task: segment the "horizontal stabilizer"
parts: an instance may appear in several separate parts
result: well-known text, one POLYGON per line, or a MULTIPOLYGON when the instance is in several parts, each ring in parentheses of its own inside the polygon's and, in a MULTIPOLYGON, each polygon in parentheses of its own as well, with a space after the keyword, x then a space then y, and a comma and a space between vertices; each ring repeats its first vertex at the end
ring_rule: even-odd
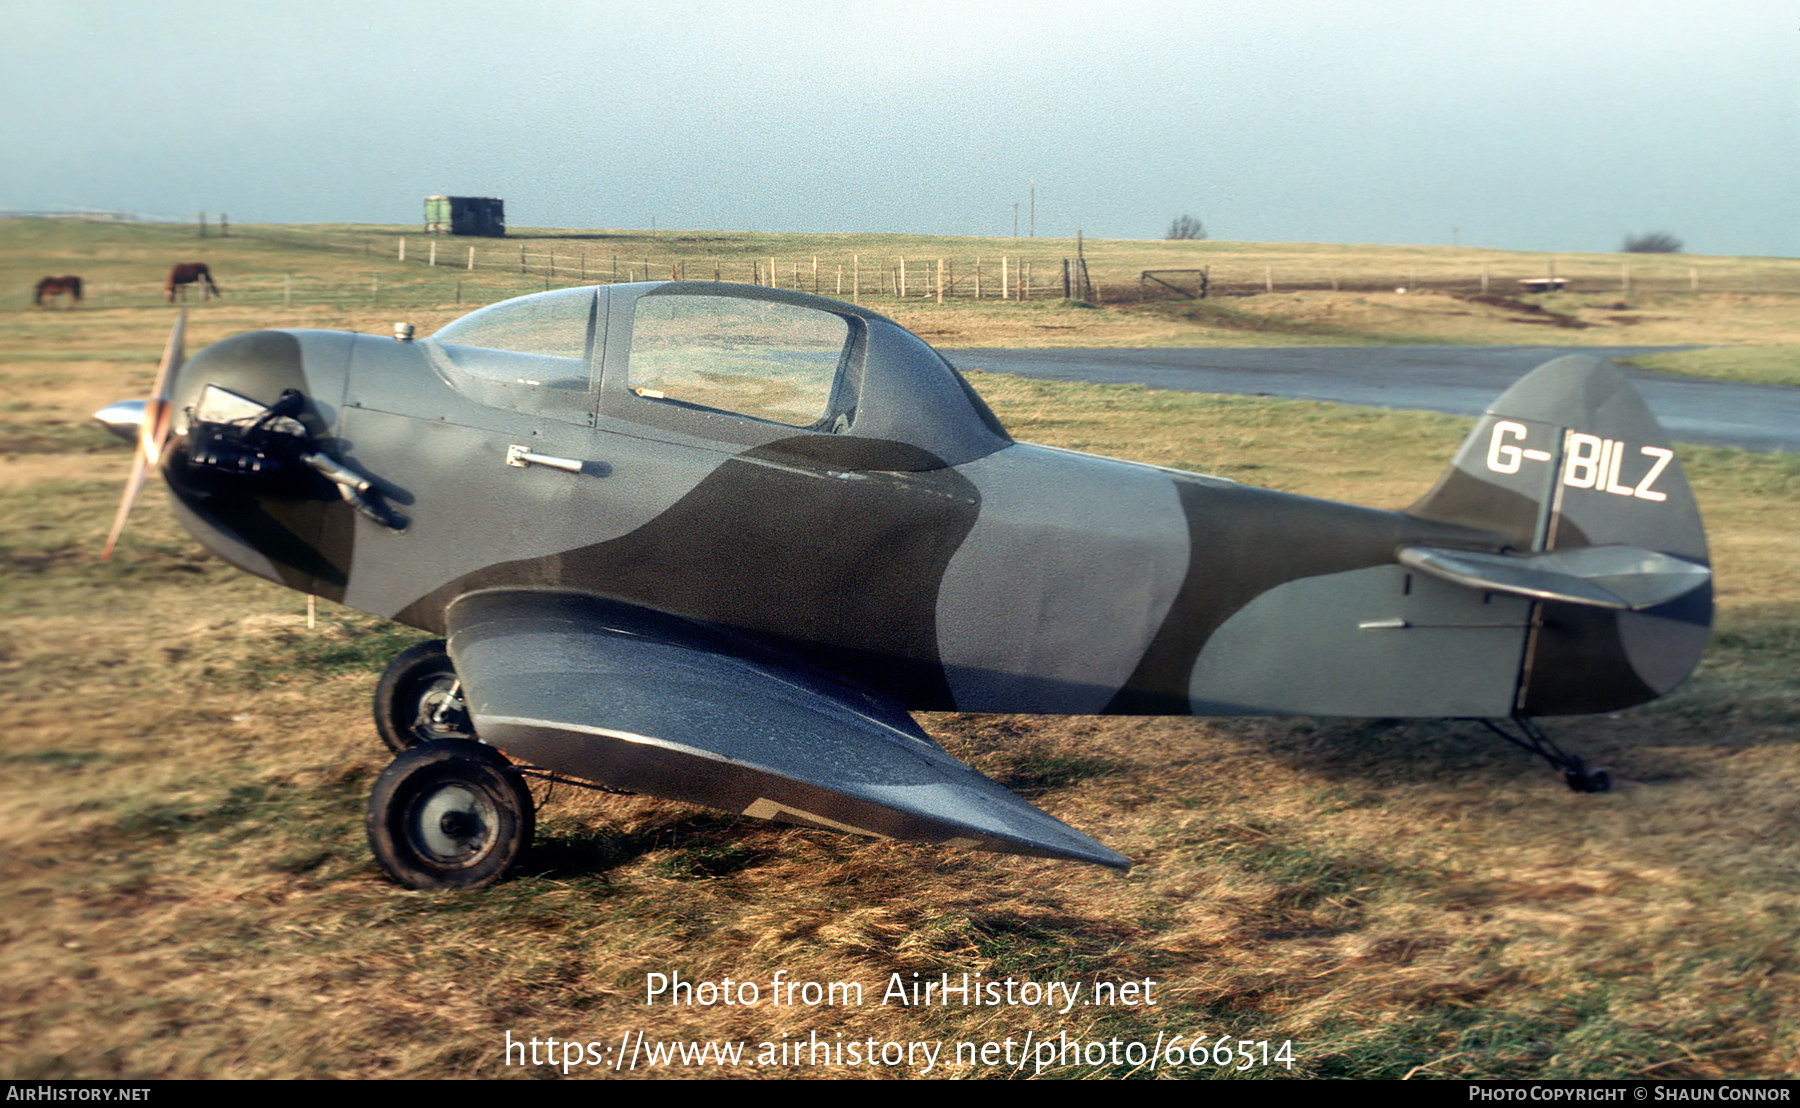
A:
POLYGON ((1401 563, 1469 588, 1608 609, 1641 611, 1673 601, 1710 582, 1711 572, 1707 566, 1666 554, 1629 546, 1608 544, 1517 556, 1468 550, 1417 546, 1404 547, 1398 555, 1401 563))
POLYGON ((825 677, 729 633, 630 607, 563 593, 507 591, 471 594, 448 610, 449 646, 479 736, 519 760, 620 788, 753 816, 877 836, 1081 861, 1125 870, 1129 860, 1053 818, 941 750, 900 706, 825 677))

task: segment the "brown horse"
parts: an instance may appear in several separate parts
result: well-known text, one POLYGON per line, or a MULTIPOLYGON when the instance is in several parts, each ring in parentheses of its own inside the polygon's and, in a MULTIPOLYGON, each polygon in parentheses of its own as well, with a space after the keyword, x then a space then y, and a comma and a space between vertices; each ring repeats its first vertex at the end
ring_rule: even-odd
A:
POLYGON ((165 282, 166 299, 170 302, 174 302, 178 289, 185 300, 186 288, 187 284, 202 283, 203 299, 207 298, 208 289, 213 296, 222 296, 205 263, 181 263, 172 267, 165 282))
POLYGON ((82 297, 82 282, 80 277, 71 275, 59 277, 46 277, 37 283, 34 304, 43 306, 47 298, 52 298, 58 295, 69 295, 75 304, 79 304, 82 297))

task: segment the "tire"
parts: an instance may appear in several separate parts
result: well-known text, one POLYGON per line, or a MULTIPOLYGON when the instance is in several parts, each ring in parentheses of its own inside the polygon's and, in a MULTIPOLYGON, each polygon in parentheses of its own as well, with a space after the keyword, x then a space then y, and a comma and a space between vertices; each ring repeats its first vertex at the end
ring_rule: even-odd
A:
POLYGON ((398 655, 382 674, 374 693, 373 712, 376 729, 389 749, 398 753, 420 742, 453 739, 475 740, 475 732, 444 640, 432 640, 414 645, 398 655))
POLYGON ((402 750, 376 781, 367 805, 366 824, 370 845, 378 865, 397 883, 415 889, 472 888, 497 882, 528 851, 535 833, 535 807, 522 775, 498 752, 476 741, 455 739, 422 741, 402 750))

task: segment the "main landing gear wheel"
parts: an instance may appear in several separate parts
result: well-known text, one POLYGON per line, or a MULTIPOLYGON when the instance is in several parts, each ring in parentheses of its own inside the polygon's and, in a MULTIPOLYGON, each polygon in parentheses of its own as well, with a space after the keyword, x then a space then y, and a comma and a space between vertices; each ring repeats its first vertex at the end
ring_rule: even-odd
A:
POLYGON ((382 740, 396 754, 419 742, 453 739, 475 739, 475 733, 457 676, 443 639, 416 644, 398 655, 380 677, 374 696, 374 722, 382 740))
POLYGON ((472 740, 426 740, 403 749, 377 780, 368 802, 366 822, 371 849, 382 869, 399 884, 416 889, 477 887, 497 881, 524 855, 535 835, 535 806, 521 773, 494 749, 472 740))

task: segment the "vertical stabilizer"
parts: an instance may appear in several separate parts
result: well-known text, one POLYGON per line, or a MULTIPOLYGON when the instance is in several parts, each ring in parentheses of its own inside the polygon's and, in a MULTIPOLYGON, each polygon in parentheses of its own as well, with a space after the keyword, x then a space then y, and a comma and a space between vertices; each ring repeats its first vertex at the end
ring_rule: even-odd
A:
MULTIPOLYGON (((1704 531, 1694 496, 1671 444, 1635 390, 1616 367, 1596 357, 1573 355, 1552 360, 1522 379, 1491 405, 1436 486, 1407 512, 1415 517, 1476 527, 1502 535, 1509 551, 1521 554, 1610 546, 1653 552, 1699 566, 1709 565, 1704 531)), ((1704 585, 1645 611, 1628 611, 1550 600, 1536 604, 1520 679, 1516 713, 1538 715, 1608 711, 1665 694, 1686 677, 1698 660, 1711 623, 1711 585, 1704 585)))

